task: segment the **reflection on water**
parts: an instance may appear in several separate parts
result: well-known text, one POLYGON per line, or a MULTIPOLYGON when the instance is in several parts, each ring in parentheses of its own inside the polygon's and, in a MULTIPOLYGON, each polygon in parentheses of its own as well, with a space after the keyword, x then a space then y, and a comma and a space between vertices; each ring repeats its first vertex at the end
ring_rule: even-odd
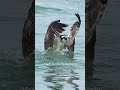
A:
MULTIPOLYGON (((81 85, 80 78, 81 78, 80 75, 80 69, 83 68, 83 67, 82 63, 76 59, 74 58, 74 54, 72 53, 64 52, 64 55, 52 54, 46 54, 40 53, 42 54, 38 57, 35 57, 39 60, 36 60, 36 72, 37 78, 36 76, 36 81, 40 82, 39 85, 40 86, 45 90, 68 90, 66 89, 75 90, 80 90, 80 86, 81 86, 80 83, 81 85), (38 76, 39 73, 39 78, 38 76), (82 65, 82 67, 80 66, 82 65), (41 81, 38 81, 39 80, 41 81)), ((36 87, 38 84, 39 83, 36 83, 36 87)), ((84 68, 83 70, 81 70, 83 73, 84 68)), ((81 88, 85 87, 83 86, 81 87, 81 88)))
POLYGON ((19 51, 15 49, 12 49, 8 50, 0 50, 0 90, 25 90, 22 88, 33 88, 34 90, 34 77, 35 79, 34 75, 34 60, 35 59, 31 58, 23 59, 23 58, 20 54, 19 52, 20 50, 19 51), (32 60, 30 59, 34 59, 33 60, 32 60), (29 59, 29 63, 28 61, 29 59), (33 61, 32 63, 31 61, 32 61, 33 61))

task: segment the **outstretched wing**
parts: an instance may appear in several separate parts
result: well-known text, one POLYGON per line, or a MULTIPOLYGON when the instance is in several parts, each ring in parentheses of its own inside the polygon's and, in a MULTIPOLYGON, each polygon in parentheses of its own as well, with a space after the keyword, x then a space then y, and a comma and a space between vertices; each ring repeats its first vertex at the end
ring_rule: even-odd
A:
POLYGON ((108 0, 85 0, 88 2, 86 2, 85 17, 85 42, 86 48, 85 46, 86 52, 86 54, 85 52, 87 62, 90 61, 90 62, 93 61, 94 57, 94 47, 95 49, 94 45, 95 47, 96 37, 96 27, 99 22, 100 22, 104 12, 107 6, 108 0))
POLYGON ((86 25, 86 30, 85 28, 86 32, 85 30, 86 34, 85 33, 86 41, 85 39, 86 42, 86 46, 87 44, 91 39, 95 31, 96 27, 96 26, 100 21, 105 10, 107 5, 108 0, 87 0, 86 3, 85 16, 86 20, 85 18, 86 22, 85 21, 86 25))
POLYGON ((79 22, 81 22, 80 15, 77 13, 75 13, 76 17, 78 18, 79 22))
POLYGON ((60 36, 58 35, 64 31, 66 30, 64 28, 68 26, 67 24, 61 23, 60 24, 60 20, 55 20, 57 21, 53 21, 49 26, 47 32, 45 36, 44 43, 44 47, 46 51, 48 48, 53 46, 54 33, 56 36, 60 36))
POLYGON ((62 23, 60 23, 60 20, 55 20, 57 21, 53 21, 49 26, 47 32, 49 32, 51 34, 56 34, 57 31, 58 34, 63 32, 64 31, 66 30, 63 28, 68 26, 69 25, 62 23))
POLYGON ((77 28, 79 28, 80 28, 81 21, 80 16, 78 13, 75 13, 75 14, 78 19, 79 20, 75 22, 71 28, 71 32, 69 33, 70 37, 73 41, 71 45, 69 46, 68 44, 67 48, 69 51, 74 52, 75 39, 74 35, 75 33, 77 28), (76 28, 74 27, 78 27, 76 28), (71 36, 72 34, 72 38, 71 36))
POLYGON ((22 50, 24 58, 25 58, 32 55, 34 56, 35 44, 35 27, 34 29, 35 25, 34 17, 35 19, 34 12, 35 12, 34 9, 34 3, 36 2, 33 1, 30 9, 26 20, 24 24, 23 30, 22 33, 22 50))

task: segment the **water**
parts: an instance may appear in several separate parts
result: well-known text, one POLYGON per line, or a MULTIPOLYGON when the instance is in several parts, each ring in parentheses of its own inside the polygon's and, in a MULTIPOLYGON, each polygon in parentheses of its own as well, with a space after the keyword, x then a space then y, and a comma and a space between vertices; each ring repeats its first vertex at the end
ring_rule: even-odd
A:
MULTIPOLYGON (((22 90, 23 87, 29 87, 30 86, 30 87, 33 87, 34 84, 34 81, 33 80, 34 80, 34 68, 33 67, 34 65, 33 64, 29 66, 29 62, 27 62, 26 63, 21 61, 27 61, 23 59, 23 56, 22 56, 22 49, 21 49, 21 45, 22 45, 21 40, 20 40, 21 38, 20 38, 20 35, 23 35, 19 33, 22 27, 20 29, 19 28, 17 28, 19 25, 22 26, 21 23, 24 22, 25 19, 23 21, 18 19, 14 21, 12 21, 12 23, 11 22, 5 22, 5 25, 4 22, 0 22, 3 26, 0 25, 1 27, 5 28, 3 30, 5 29, 6 30, 8 31, 9 35, 6 37, 7 34, 5 34, 5 32, 3 33, 4 35, 0 37, 3 37, 3 38, 6 37, 5 39, 5 41, 1 42, 1 45, 0 45, 1 47, 0 47, 0 90, 16 90, 17 89, 17 90, 22 90), (13 31, 12 33, 9 33, 9 30, 12 30, 13 31), (7 41, 6 38, 9 38, 7 41), (14 32, 14 35, 13 35, 13 32, 14 32), (16 28, 15 25, 17 26, 16 28), (14 40, 13 38, 15 38, 14 40), (12 27, 12 26, 14 26, 12 27), (19 32, 17 33, 17 32, 19 32), (11 43, 9 44, 9 43, 11 43), (8 45, 10 45, 8 46, 8 45), (25 64, 27 64, 25 65, 25 64), (23 64, 24 64, 24 65, 23 64), (28 65, 27 65, 28 64, 28 65)), ((9 20, 9 18, 4 18, 6 19, 9 20)), ((15 18, 14 18, 15 19, 15 18)))
POLYGON ((29 66, 29 62, 26 62, 26 66, 25 63, 25 62, 23 63, 22 61, 27 61, 25 60, 23 59, 22 52, 22 32, 23 27, 28 11, 30 7, 31 3, 32 0, 23 0, 19 1, 15 0, 12 2, 8 2, 7 4, 7 0, 0 3, 0 5, 1 6, 0 10, 3 9, 1 14, 0 17, 0 29, 1 27, 0 34, 0 90, 23 90, 24 87, 34 87, 34 71, 33 64, 29 66), (24 7, 24 11, 23 9, 24 7))
POLYGON ((22 27, 23 22, 24 24, 25 18, 21 20, 21 17, 20 19, 18 18, 13 17, 14 19, 15 20, 11 19, 13 20, 12 22, 10 17, 10 19, 5 17, 4 19, 3 17, 3 21, 5 19, 8 21, 6 22, 7 21, 1 22, 0 21, 1 25, 0 24, 1 28, 6 31, 3 31, 3 32, 1 36, 2 40, 4 38, 5 41, 1 40, 0 41, 2 41, 0 45, 0 90, 21 90, 25 87, 33 87, 34 83, 34 69, 33 64, 31 65, 29 65, 30 63, 23 59, 22 53, 22 49, 21 47, 22 43, 21 42, 21 38, 22 32, 20 32, 22 27), (22 61, 26 61, 27 62, 22 62, 22 61), (11 31, 12 29, 12 33, 11 31), (7 32, 9 33, 6 33, 7 32))
POLYGON ((85 7, 85 1, 83 0, 40 0, 36 0, 35 5, 35 86, 36 90, 79 90, 84 90, 85 88, 85 7), (50 54, 50 55, 44 53, 44 37, 46 33, 48 26, 52 21, 60 19, 60 21, 69 25, 64 33, 67 34, 69 33, 70 28, 72 25, 77 19, 75 15, 73 14, 78 13, 79 13, 81 17, 81 27, 76 37, 75 51, 74 54, 69 54, 71 53, 64 52, 64 56, 63 54, 58 54, 54 55, 50 54))

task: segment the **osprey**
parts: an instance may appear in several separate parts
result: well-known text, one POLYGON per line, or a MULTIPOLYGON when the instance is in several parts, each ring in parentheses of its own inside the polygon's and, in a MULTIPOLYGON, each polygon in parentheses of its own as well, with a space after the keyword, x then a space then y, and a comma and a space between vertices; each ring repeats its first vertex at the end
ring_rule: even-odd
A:
POLYGON ((61 23, 60 24, 60 20, 53 21, 49 26, 47 30, 47 32, 45 36, 44 43, 44 48, 45 50, 52 49, 52 51, 56 52, 54 51, 60 51, 64 49, 68 49, 68 51, 73 52, 74 52, 75 37, 80 27, 81 21, 79 14, 77 14, 79 13, 75 14, 78 19, 78 21, 76 21, 73 25, 70 30, 70 33, 68 35, 64 35, 66 34, 61 35, 62 32, 66 30, 64 28, 68 26, 67 24, 61 23))

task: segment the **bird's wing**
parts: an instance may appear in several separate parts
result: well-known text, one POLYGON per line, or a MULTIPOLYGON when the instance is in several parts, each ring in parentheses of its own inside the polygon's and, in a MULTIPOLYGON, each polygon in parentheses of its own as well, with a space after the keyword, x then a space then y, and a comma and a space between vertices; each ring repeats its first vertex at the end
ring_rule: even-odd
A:
POLYGON ((24 58, 25 58, 32 55, 34 56, 35 44, 35 24, 34 17, 35 19, 34 12, 34 3, 36 2, 33 1, 30 9, 26 20, 24 24, 24 26, 22 32, 22 50, 24 58))
POLYGON ((70 36, 74 34, 72 33, 77 30, 73 27, 77 27, 76 26, 79 28, 80 28, 81 22, 80 15, 77 13, 75 13, 76 17, 77 17, 78 21, 75 22, 71 28, 72 32, 71 30, 68 36, 71 40, 69 41, 71 44, 70 45, 66 45, 67 49, 72 52, 74 52, 75 39, 75 35, 73 36, 72 37, 70 36), (72 40, 72 43, 71 42, 72 40))
POLYGON ((86 34, 85 35, 86 41, 85 39, 86 42, 86 46, 87 44, 91 39, 93 35, 94 31, 95 33, 96 26, 100 21, 105 10, 107 5, 108 0, 86 0, 86 4, 85 15, 86 20, 85 18, 86 22, 85 20, 86 25, 85 30, 86 34))
POLYGON ((61 23, 60 24, 60 20, 55 20, 57 21, 53 21, 49 26, 47 32, 45 36, 44 43, 44 47, 46 51, 48 48, 53 46, 53 45, 54 33, 55 35, 56 36, 60 36, 58 35, 64 31, 66 30, 64 28, 68 26, 67 24, 61 23))
POLYGON ((60 23, 60 20, 55 20, 57 21, 53 21, 49 26, 47 32, 49 32, 51 34, 58 34, 63 32, 64 31, 66 30, 63 28, 68 26, 69 25, 62 23, 60 23))
POLYGON ((79 22, 81 22, 80 15, 77 13, 75 13, 76 17, 77 17, 79 22))

